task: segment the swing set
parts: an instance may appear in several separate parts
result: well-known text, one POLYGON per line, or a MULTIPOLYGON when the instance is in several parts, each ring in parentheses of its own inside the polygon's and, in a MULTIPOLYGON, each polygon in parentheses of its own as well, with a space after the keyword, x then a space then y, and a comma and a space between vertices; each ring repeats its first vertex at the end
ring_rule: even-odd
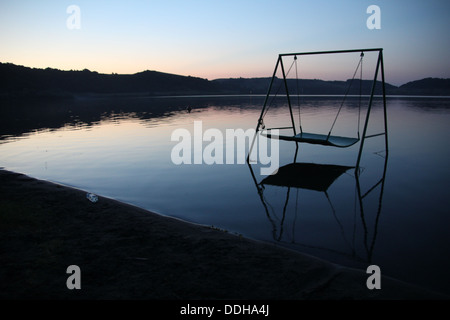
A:
POLYGON ((362 49, 312 52, 279 54, 273 74, 260 116, 257 124, 255 136, 251 145, 249 155, 251 152, 258 132, 269 138, 295 142, 342 148, 347 148, 360 142, 360 146, 355 168, 355 172, 359 167, 364 145, 365 139, 383 135, 385 136, 385 143, 386 157, 388 152, 388 145, 387 122, 385 81, 382 48, 376 48, 374 49, 362 49), (300 92, 297 61, 304 56, 310 55, 341 54, 347 53, 360 53, 358 62, 352 78, 348 84, 341 103, 336 115, 327 134, 308 132, 303 131, 301 117, 300 92), (359 74, 359 94, 358 117, 358 128, 356 137, 341 136, 333 134, 333 130, 342 108, 355 82, 356 75, 359 74), (372 83, 362 135, 360 133, 361 104, 362 91, 363 61, 365 52, 378 52, 378 57, 372 83), (270 107, 270 103, 278 94, 283 87, 286 96, 291 121, 291 125, 286 127, 281 127, 265 128, 264 119, 270 107), (375 90, 379 73, 381 73, 382 96, 384 112, 384 131, 379 133, 368 135, 367 130, 370 115, 375 94, 375 90), (287 77, 295 65, 296 87, 296 92, 299 114, 298 127, 294 120, 293 107, 290 90, 287 77), (292 129, 292 135, 274 135, 269 132, 274 129, 292 129), (281 70, 282 77, 280 85, 274 95, 272 92, 278 70, 281 70), (293 59, 287 73, 285 71, 284 60, 293 59))

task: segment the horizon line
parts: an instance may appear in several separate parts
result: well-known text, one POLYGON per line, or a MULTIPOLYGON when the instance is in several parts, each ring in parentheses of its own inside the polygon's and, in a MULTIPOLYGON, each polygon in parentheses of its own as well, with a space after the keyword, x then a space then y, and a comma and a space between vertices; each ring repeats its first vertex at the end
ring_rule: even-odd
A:
MULTIPOLYGON (((114 72, 108 73, 102 73, 95 70, 91 70, 86 68, 80 70, 72 69, 61 69, 50 67, 35 67, 27 66, 10 62, 0 62, 2 64, 9 64, 21 67, 33 69, 47 70, 48 69, 60 71, 65 72, 82 72, 86 70, 95 73, 105 75, 134 75, 145 72, 154 72, 172 75, 177 76, 188 77, 201 79, 209 81, 219 80, 236 79, 257 79, 272 78, 272 76, 261 77, 244 77, 240 76, 234 77, 222 77, 211 79, 205 78, 198 76, 186 75, 168 72, 147 69, 133 73, 118 73, 114 72)), ((446 80, 450 78, 445 78, 433 77, 429 76, 420 79, 412 80, 406 82, 400 85, 394 85, 388 82, 385 83, 387 84, 398 87, 411 82, 418 81, 426 79, 437 79, 446 80)), ((315 78, 299 78, 299 80, 307 80, 330 81, 347 81, 349 80, 326 80, 315 78)), ((371 81, 374 79, 369 79, 365 80, 363 81, 371 81)))

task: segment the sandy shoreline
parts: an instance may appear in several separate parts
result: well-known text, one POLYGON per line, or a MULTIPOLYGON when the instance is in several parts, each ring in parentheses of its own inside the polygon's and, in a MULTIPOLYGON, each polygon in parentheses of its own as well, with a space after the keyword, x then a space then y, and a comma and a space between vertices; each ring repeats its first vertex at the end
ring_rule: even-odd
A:
POLYGON ((366 285, 367 275, 364 270, 350 269, 273 245, 247 239, 205 226, 196 225, 160 215, 104 197, 93 203, 86 198, 86 192, 0 169, 0 299, 136 299, 192 300, 241 299, 290 300, 300 299, 315 300, 334 300, 447 299, 449 297, 382 276, 382 290, 369 290, 366 285), (67 275, 66 270, 69 265, 78 265, 81 270, 81 290, 69 290, 66 286, 67 275))

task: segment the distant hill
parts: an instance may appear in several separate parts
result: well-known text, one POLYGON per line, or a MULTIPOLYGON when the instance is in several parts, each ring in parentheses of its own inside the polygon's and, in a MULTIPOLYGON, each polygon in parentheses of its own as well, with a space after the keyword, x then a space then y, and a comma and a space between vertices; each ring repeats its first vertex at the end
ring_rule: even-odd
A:
POLYGON ((215 84, 205 79, 194 77, 177 75, 153 71, 145 71, 130 75, 114 74, 101 74, 86 69, 81 71, 63 71, 49 68, 45 69, 30 68, 7 63, 0 63, 0 94, 17 96, 69 96, 75 94, 140 94, 153 95, 202 94, 216 92, 215 84))
MULTIPOLYGON (((64 71, 50 68, 42 69, 25 67, 9 63, 0 63, 0 97, 71 97, 75 95, 98 94, 105 94, 178 95, 213 94, 266 94, 271 78, 236 78, 209 80, 196 77, 178 75, 154 71, 145 71, 133 74, 103 74, 85 69, 81 71, 64 71)), ((411 82, 398 87, 386 83, 386 90, 388 95, 445 95, 450 96, 450 79, 428 78, 411 82)), ((293 79, 287 79, 288 90, 293 93, 297 92, 297 84, 302 94, 312 94, 316 95, 327 94, 344 94, 349 86, 349 81, 327 81, 315 79, 299 79, 298 83, 293 79)), ((362 94, 369 94, 372 86, 372 80, 363 80, 361 90, 362 94)), ((350 88, 349 94, 357 95, 361 91, 357 79, 350 88)), ((283 93, 284 87, 281 79, 276 78, 274 82, 274 88, 281 88, 279 94, 283 93)), ((381 94, 381 86, 377 83, 376 94, 381 94)))
POLYGON ((440 96, 444 95, 449 96, 450 94, 450 79, 432 78, 425 78, 425 79, 409 82, 401 86, 397 90, 398 94, 406 94, 427 95, 431 95, 440 96))
MULTIPOLYGON (((360 89, 359 80, 356 80, 350 85, 351 80, 343 81, 328 81, 313 79, 299 79, 298 82, 294 79, 287 79, 288 89, 291 94, 297 93, 297 87, 299 88, 300 94, 317 95, 325 94, 334 95, 343 95, 349 89, 348 94, 357 95, 360 93, 360 89)), ((243 94, 266 94, 271 80, 271 78, 234 78, 230 79, 218 79, 211 81, 218 84, 220 88, 221 88, 227 92, 243 94)), ((361 94, 370 94, 372 86, 372 80, 363 80, 361 87, 361 94)), ((273 84, 273 91, 276 92, 280 87, 279 93, 285 93, 283 80, 279 78, 276 78, 273 84)), ((392 85, 385 83, 387 94, 396 94, 398 88, 392 85)), ((381 94, 382 88, 380 84, 377 84, 375 94, 381 94)))

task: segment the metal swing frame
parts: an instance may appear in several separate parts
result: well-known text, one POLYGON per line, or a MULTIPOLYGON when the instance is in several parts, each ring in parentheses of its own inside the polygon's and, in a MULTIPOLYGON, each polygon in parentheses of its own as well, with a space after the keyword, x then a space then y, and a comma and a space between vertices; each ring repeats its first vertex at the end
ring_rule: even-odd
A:
MULTIPOLYGON (((387 117, 387 110, 383 53, 383 48, 370 48, 368 49, 360 49, 344 50, 326 51, 308 52, 279 54, 273 74, 264 103, 256 128, 256 132, 249 150, 249 155, 251 154, 258 132, 264 130, 271 130, 262 128, 264 115, 267 107, 272 88, 278 69, 281 68, 283 78, 283 82, 286 93, 289 108, 292 127, 272 128, 273 129, 293 129, 294 136, 273 136, 269 133, 264 134, 269 138, 278 138, 282 140, 316 144, 345 148, 355 144, 360 141, 360 145, 355 168, 355 172, 358 171, 364 146, 365 139, 383 135, 385 136, 385 146, 386 158, 388 154, 388 140, 387 117), (294 56, 334 54, 353 53, 358 52, 362 54, 366 52, 378 52, 378 57, 376 66, 366 115, 363 130, 362 136, 357 138, 342 137, 336 136, 300 132, 298 135, 297 133, 287 81, 285 70, 283 63, 283 57, 294 56), (382 94, 384 114, 384 132, 370 135, 367 135, 367 131, 377 80, 379 73, 381 73, 382 94)), ((249 156, 246 160, 249 161, 249 156)))

